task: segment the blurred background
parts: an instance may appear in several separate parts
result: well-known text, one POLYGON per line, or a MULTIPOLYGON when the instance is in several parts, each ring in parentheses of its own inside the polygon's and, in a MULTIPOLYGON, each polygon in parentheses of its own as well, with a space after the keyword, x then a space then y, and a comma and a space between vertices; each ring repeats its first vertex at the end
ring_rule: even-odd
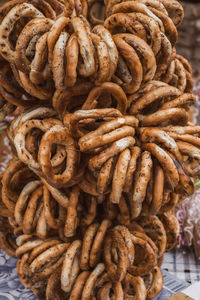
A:
POLYGON ((197 77, 200 73, 200 0, 184 0, 186 1, 181 1, 185 11, 185 17, 182 23, 178 28, 179 33, 179 37, 177 47, 177 52, 185 57, 189 60, 192 65, 194 77, 197 77))

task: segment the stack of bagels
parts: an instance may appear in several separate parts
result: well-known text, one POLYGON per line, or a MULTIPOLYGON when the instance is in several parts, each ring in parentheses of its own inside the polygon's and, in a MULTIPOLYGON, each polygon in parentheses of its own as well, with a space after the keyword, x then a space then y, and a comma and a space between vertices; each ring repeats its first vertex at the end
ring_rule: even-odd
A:
POLYGON ((139 300, 152 299, 161 291, 163 283, 161 269, 164 252, 171 250, 176 244, 180 228, 173 209, 187 195, 192 195, 194 191, 194 178, 200 174, 200 127, 189 122, 190 107, 196 101, 193 93, 192 69, 186 59, 176 53, 177 27, 184 17, 182 5, 175 0, 44 0, 10 0, 0 8, 0 122, 15 111, 15 117, 7 131, 14 157, 1 177, 0 222, 0 241, 2 249, 10 255, 18 257, 17 268, 20 281, 40 299, 55 300, 139 300))

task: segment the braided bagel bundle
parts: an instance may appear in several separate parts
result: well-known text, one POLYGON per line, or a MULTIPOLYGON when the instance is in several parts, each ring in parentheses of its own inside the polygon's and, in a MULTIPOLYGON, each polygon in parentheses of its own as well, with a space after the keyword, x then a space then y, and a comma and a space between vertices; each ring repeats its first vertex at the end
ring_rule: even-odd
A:
MULTIPOLYGON (((2 196, 2 198, 1 223, 0 239, 2 243, 2 248, 10 255, 18 257, 17 268, 20 280, 26 287, 31 288, 37 297, 43 299, 52 299, 57 296, 59 300, 67 297, 72 298, 76 295, 84 299, 90 299, 93 294, 101 295, 100 299, 112 291, 116 298, 119 290, 121 299, 134 292, 141 299, 151 299, 162 289, 162 275, 160 269, 160 265, 164 251, 172 248, 176 242, 178 233, 178 225, 173 214, 160 214, 159 218, 155 216, 141 217, 136 221, 130 223, 126 226, 120 225, 115 225, 116 221, 97 214, 102 208, 95 197, 91 197, 89 210, 83 207, 86 203, 85 195, 76 184, 69 191, 65 190, 65 194, 55 188, 49 190, 49 185, 38 179, 32 171, 25 182, 14 204, 14 212, 2 196), (16 241, 13 236, 17 236, 16 241), (65 204, 63 200, 65 196, 65 204)), ((18 160, 13 160, 4 174, 2 182, 2 189, 6 190, 6 194, 11 194, 11 186, 21 182, 20 177, 30 170, 18 160), (5 181, 10 173, 10 181, 5 181)))
POLYGON ((113 299, 118 300, 135 299, 139 300, 152 299, 161 291, 163 283, 161 267, 165 251, 170 251, 176 244, 179 231, 179 225, 173 210, 184 196, 194 194, 194 177, 199 175, 200 145, 200 128, 188 122, 189 107, 196 101, 192 91, 193 85, 191 67, 185 59, 176 53, 177 27, 184 15, 182 6, 175 0, 44 0, 11 0, 0 8, 0 121, 16 110, 16 116, 7 130, 14 156, 1 178, 0 219, 0 242, 4 251, 18 258, 17 269, 21 282, 40 299, 55 300, 96 300, 113 299))
MULTIPOLYGON (((126 93, 136 92, 144 82, 160 77, 165 70, 172 81, 183 81, 184 67, 177 57, 173 61, 173 51, 177 38, 177 31, 176 27, 181 21, 183 17, 183 10, 181 6, 176 0, 170 1, 146 1, 141 0, 133 1, 106 1, 105 6, 105 13, 102 20, 98 21, 93 8, 95 4, 104 5, 101 1, 86 0, 82 1, 75 0, 63 1, 54 0, 41 2, 37 0, 25 1, 11 0, 0 9, 1 26, 0 31, 0 54, 2 58, 10 63, 15 83, 20 86, 28 93, 27 98, 37 102, 35 98, 49 102, 54 94, 61 90, 65 90, 84 81, 90 81, 96 85, 112 80, 122 86, 126 93), (91 25, 88 21, 92 20, 91 25)), ((8 93, 6 101, 12 103, 12 87, 9 83, 6 89, 8 93)), ((25 105, 28 101, 18 100, 21 105, 25 105)), ((2 87, 5 91, 5 84, 1 83, 2 87)))

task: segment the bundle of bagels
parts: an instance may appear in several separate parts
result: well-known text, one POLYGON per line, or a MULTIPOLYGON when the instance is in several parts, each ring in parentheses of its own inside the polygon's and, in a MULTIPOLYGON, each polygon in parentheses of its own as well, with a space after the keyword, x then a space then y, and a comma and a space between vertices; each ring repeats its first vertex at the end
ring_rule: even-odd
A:
POLYGON ((193 93, 192 69, 186 59, 176 53, 177 27, 185 16, 181 4, 175 0, 52 0, 10 0, 0 8, 0 122, 15 111, 15 116, 7 131, 14 157, 1 177, 0 222, 0 245, 7 254, 17 257, 17 271, 22 284, 32 290, 38 299, 57 300, 139 300, 152 299, 162 290, 163 282, 161 268, 164 252, 169 251, 176 245, 180 227, 175 216, 175 207, 186 196, 194 194, 194 178, 200 174, 200 126, 194 126, 189 120, 190 108, 196 100, 193 93))

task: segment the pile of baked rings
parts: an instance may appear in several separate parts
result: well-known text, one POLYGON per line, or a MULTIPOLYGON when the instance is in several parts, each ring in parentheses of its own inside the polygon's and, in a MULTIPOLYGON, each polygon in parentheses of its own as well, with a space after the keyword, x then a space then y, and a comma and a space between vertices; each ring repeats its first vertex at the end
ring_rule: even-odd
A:
POLYGON ((0 121, 14 111, 16 116, 8 128, 8 133, 14 156, 2 177, 0 211, 0 245, 7 253, 18 258, 17 269, 21 282, 40 299, 55 300, 131 300, 153 299, 161 290, 163 283, 161 268, 164 253, 176 245, 179 228, 175 215, 174 208, 184 197, 194 192, 194 178, 200 174, 200 126, 194 126, 190 120, 190 106, 194 103, 192 71, 186 59, 176 53, 177 26, 183 19, 183 8, 177 0, 104 0, 60 0, 13 0, 0 7, 0 121))

